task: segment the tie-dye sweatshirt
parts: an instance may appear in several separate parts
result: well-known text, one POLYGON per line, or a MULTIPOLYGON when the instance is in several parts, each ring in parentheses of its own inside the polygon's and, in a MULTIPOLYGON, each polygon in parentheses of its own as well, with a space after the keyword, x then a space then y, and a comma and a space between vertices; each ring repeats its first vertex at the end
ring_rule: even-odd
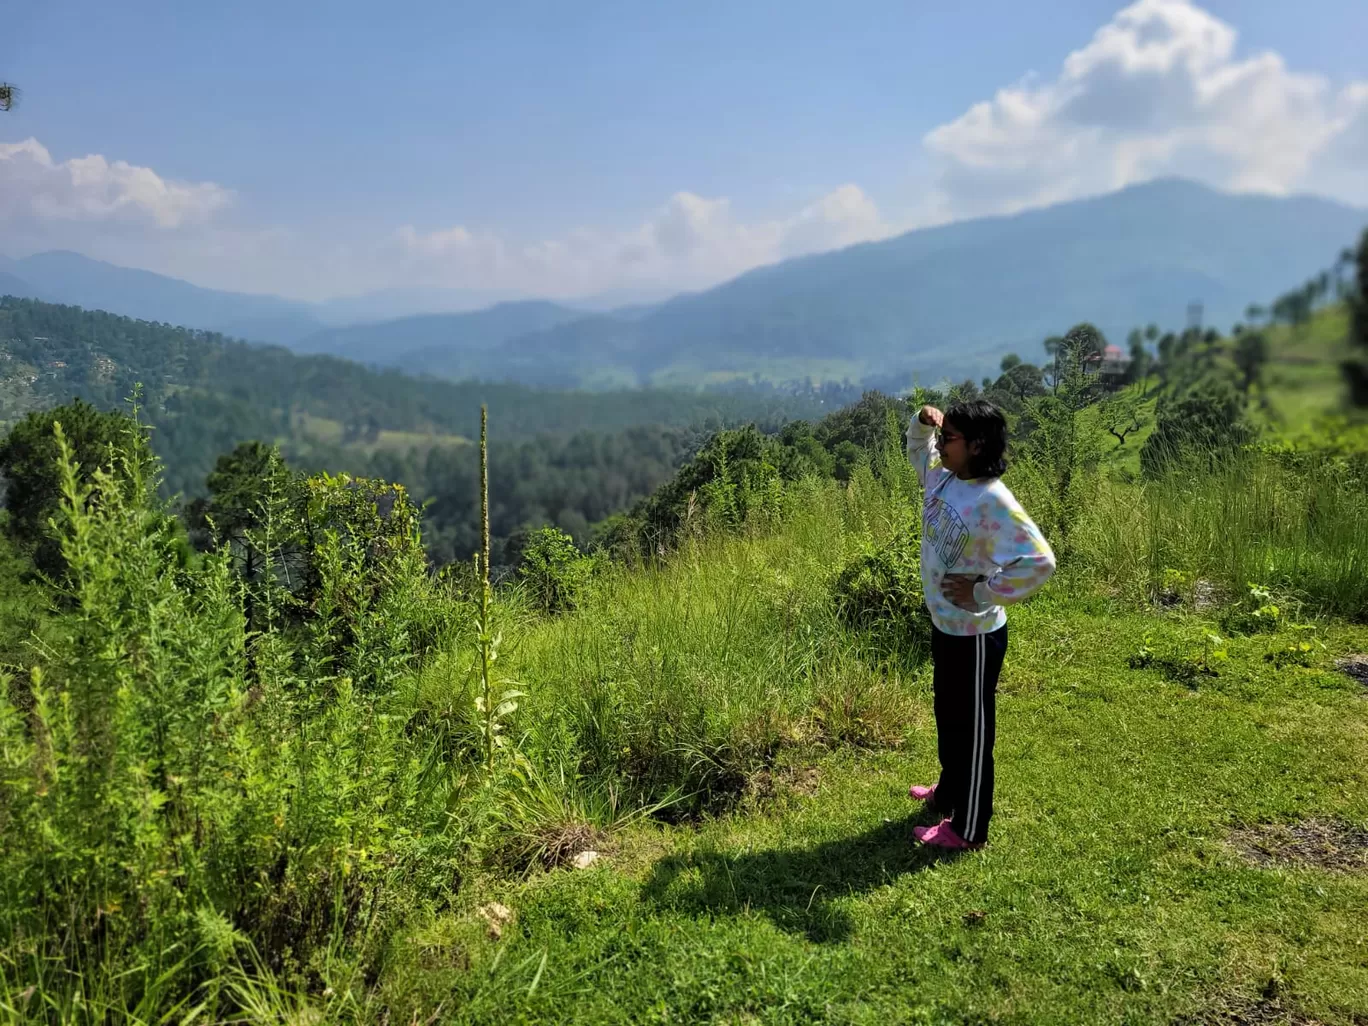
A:
POLYGON ((963 480, 941 466, 932 428, 914 416, 907 433, 908 455, 922 483, 924 492, 921 550, 921 574, 925 598, 933 623, 945 633, 964 636, 992 632, 1007 622, 1003 606, 1022 600, 1039 589, 1053 573, 1057 564, 1050 545, 1010 491, 998 478, 963 480), (979 608, 974 612, 954 605, 941 594, 941 579, 951 573, 984 577, 973 590, 979 608))

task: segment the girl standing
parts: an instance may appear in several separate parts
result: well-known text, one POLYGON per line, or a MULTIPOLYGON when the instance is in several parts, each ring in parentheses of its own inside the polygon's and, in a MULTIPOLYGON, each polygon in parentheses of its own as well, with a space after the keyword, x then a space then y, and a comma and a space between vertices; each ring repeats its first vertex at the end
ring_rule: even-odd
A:
POLYGON ((1001 479, 1006 467, 1007 424, 1000 410, 986 401, 959 402, 946 412, 924 405, 907 430, 908 453, 924 491, 920 576, 933 625, 934 705, 941 775, 935 786, 913 785, 910 795, 931 805, 944 818, 932 827, 914 827, 914 835, 922 844, 949 849, 981 848, 986 841, 992 812, 996 685, 1008 644, 1005 605, 1020 601, 1038 590, 1054 572, 1057 560, 1042 534, 1001 479))

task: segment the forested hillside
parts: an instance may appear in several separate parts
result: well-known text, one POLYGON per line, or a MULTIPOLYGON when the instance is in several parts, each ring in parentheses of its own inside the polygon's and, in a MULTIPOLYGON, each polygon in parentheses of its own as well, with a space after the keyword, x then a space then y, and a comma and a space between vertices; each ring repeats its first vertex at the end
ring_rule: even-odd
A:
POLYGON ((982 376, 1008 351, 1021 351, 1065 325, 1086 319, 1114 339, 1139 322, 1181 323, 1191 302, 1201 305, 1204 325, 1231 325, 1252 297, 1265 296, 1318 269, 1324 255, 1348 244, 1368 221, 1368 212, 1314 197, 1229 194, 1176 178, 1057 205, 911 231, 892 238, 762 266, 713 287, 639 307, 589 313, 579 304, 524 300, 456 313, 422 312, 478 303, 480 298, 404 289, 318 304, 203 289, 183 281, 56 251, 0 264, 14 294, 175 323, 450 379, 481 378, 556 388, 690 387, 724 381, 846 381, 898 389, 948 376, 982 376), (380 314, 407 305, 411 316, 380 314))
POLYGON ((276 443, 300 467, 379 474, 408 483, 416 496, 435 499, 428 525, 436 540, 453 523, 469 524, 474 456, 461 450, 478 426, 480 403, 488 403, 500 474, 508 474, 496 518, 501 536, 544 518, 588 539, 586 525, 645 494, 665 480, 701 437, 700 432, 749 421, 772 427, 794 417, 811 416, 851 397, 838 388, 796 396, 765 389, 701 392, 628 390, 603 394, 542 390, 517 385, 410 378, 394 371, 378 372, 332 356, 299 356, 282 348, 250 345, 217 334, 11 297, 0 298, 0 424, 77 397, 104 409, 121 408, 136 385, 142 385, 142 416, 153 428, 153 447, 165 462, 165 489, 172 494, 200 495, 219 455, 250 439, 276 443))
POLYGON ((17 289, 0 287, 0 292, 161 322, 188 324, 259 342, 286 344, 323 327, 308 304, 269 295, 257 295, 210 289, 149 271, 121 266, 68 251, 39 252, 11 262, 7 269, 22 283, 17 289))
MULTIPOLYGON (((278 445, 287 461, 302 471, 344 471, 403 484, 426 509, 422 531, 429 553, 438 564, 463 559, 478 545, 477 455, 470 443, 481 402, 490 407, 493 555, 497 563, 515 563, 529 531, 548 523, 568 533, 576 542, 673 533, 679 504, 711 481, 720 445, 737 445, 731 459, 762 457, 789 479, 814 471, 846 478, 861 454, 881 445, 886 400, 872 395, 858 406, 815 423, 824 413, 856 399, 855 390, 831 385, 797 396, 753 385, 724 392, 636 390, 596 393, 539 390, 517 385, 416 379, 327 356, 300 356, 283 349, 248 345, 218 335, 26 300, 0 299, 0 423, 78 397, 106 410, 123 408, 136 383, 143 387, 141 416, 152 428, 152 447, 164 459, 166 491, 201 497, 218 458, 248 440, 278 445), (708 443, 713 431, 749 423, 759 429, 708 443), (649 500, 690 459, 695 469, 649 500)), ((1331 267, 1264 304, 1247 304, 1244 321, 1225 334, 1214 329, 1174 331, 1136 327, 1126 342, 1124 370, 1098 375, 1079 416, 1103 432, 1106 463, 1134 472, 1163 447, 1224 434, 1238 440, 1263 423, 1284 437, 1311 430, 1308 418, 1339 403, 1344 391, 1337 365, 1348 353, 1340 340, 1349 324, 1342 304, 1350 255, 1345 251, 1331 267)), ((1030 426, 1036 400, 1055 402, 1068 369, 1057 361, 1061 353, 1100 357, 1109 340, 1086 321, 1030 350, 1004 357, 997 373, 955 385, 952 396, 985 395, 1030 426)), ((561 310, 530 307, 504 309, 498 318, 470 314, 474 326, 492 330, 512 319, 560 316, 561 310)))

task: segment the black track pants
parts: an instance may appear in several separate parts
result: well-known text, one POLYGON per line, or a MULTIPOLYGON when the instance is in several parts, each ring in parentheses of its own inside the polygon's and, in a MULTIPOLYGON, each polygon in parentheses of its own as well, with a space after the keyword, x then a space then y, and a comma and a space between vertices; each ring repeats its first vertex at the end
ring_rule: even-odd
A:
POLYGON ((969 636, 950 635, 933 627, 932 639, 934 707, 941 774, 936 788, 935 805, 942 814, 951 816, 953 829, 967 842, 986 842, 993 796, 996 686, 1008 644, 1007 625, 991 633, 969 636))

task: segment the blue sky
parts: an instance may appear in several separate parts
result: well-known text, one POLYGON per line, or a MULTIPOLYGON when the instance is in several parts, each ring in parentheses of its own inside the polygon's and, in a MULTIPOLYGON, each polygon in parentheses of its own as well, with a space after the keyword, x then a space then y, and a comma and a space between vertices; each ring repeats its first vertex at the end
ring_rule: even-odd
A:
POLYGON ((1368 35, 1368 5, 1356 0, 1233 3, 1144 0, 1119 21, 1122 4, 1071 0, 1041 6, 985 0, 972 4, 697 3, 303 4, 242 0, 234 5, 7 0, 0 30, 0 75, 25 89, 19 109, 1 117, 0 248, 14 254, 58 245, 210 284, 316 298, 406 284, 568 295, 611 288, 693 288, 774 259, 950 219, 1057 201, 1164 173, 1188 173, 1226 188, 1318 192, 1368 204, 1368 74, 1360 44, 1368 35), (1246 82, 1212 98, 1228 78, 1246 82))

